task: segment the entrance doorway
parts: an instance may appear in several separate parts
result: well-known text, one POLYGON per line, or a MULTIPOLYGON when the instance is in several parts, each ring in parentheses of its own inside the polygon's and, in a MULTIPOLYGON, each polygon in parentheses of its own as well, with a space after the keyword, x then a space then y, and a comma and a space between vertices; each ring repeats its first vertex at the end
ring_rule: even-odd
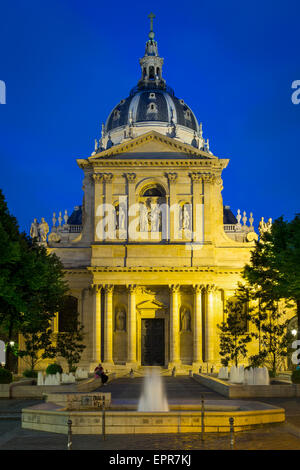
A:
POLYGON ((141 364, 145 366, 163 366, 165 362, 165 346, 164 323, 164 319, 141 319, 141 364))

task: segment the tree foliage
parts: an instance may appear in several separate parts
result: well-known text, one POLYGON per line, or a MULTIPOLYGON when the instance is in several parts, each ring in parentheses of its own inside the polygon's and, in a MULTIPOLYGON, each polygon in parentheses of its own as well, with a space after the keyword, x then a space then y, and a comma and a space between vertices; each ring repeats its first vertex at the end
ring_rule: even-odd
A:
POLYGON ((68 287, 64 279, 63 267, 61 262, 57 256, 48 252, 46 248, 30 238, 24 233, 20 233, 16 219, 9 212, 3 195, 0 189, 0 328, 6 332, 8 340, 6 367, 11 368, 11 349, 8 342, 19 333, 29 336, 46 330, 50 321, 59 309, 68 287))
POLYGON ((221 323, 218 327, 220 331, 220 349, 221 363, 226 366, 231 362, 237 367, 240 360, 246 357, 247 353, 247 345, 251 340, 251 336, 247 333, 247 329, 246 325, 248 320, 248 315, 245 309, 245 302, 237 298, 236 300, 227 300, 227 307, 225 311, 226 317, 226 321, 221 323))

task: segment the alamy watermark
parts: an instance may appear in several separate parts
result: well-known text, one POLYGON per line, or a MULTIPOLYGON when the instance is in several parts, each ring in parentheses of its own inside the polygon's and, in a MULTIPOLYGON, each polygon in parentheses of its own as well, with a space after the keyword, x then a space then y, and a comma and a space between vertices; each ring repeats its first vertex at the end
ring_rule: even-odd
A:
POLYGON ((6 85, 4 81, 0 80, 0 104, 6 104, 6 85))
POLYGON ((297 105, 300 104, 300 80, 293 80, 291 88, 296 90, 292 93, 291 99, 293 104, 297 105))
POLYGON ((101 204, 97 207, 96 216, 99 219, 96 224, 96 230, 97 238, 101 240, 125 240, 128 236, 131 240, 144 241, 160 241, 172 239, 185 241, 187 245, 195 241, 201 244, 204 238, 203 227, 203 204, 197 204, 193 207, 191 203, 175 204, 169 206, 168 204, 150 200, 146 203, 136 203, 128 207, 125 199, 119 196, 119 201, 114 204, 101 204))

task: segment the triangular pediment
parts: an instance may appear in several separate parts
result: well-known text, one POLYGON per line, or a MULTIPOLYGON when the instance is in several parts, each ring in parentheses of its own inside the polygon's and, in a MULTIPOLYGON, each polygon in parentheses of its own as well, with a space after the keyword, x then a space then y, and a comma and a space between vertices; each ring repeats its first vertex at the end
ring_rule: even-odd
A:
POLYGON ((150 131, 140 136, 122 143, 121 143, 88 158, 89 162, 109 158, 145 158, 149 157, 153 158, 153 154, 157 154, 158 158, 187 158, 196 157, 209 160, 213 159, 217 159, 217 157, 194 147, 188 144, 185 144, 174 138, 168 137, 156 131, 150 131))
POLYGON ((160 302, 156 300, 147 300, 140 302, 136 307, 141 310, 142 309, 152 310, 155 309, 163 309, 167 308, 167 306, 160 302))

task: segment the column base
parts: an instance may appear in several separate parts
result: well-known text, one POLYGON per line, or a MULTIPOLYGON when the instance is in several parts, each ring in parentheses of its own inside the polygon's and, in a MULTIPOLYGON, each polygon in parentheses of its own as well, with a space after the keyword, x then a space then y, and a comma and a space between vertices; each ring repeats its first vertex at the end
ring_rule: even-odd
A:
POLYGON ((169 370, 171 368, 172 370, 175 366, 176 369, 181 367, 181 361, 172 361, 174 362, 169 362, 168 365, 169 370))
POLYGON ((201 368, 202 369, 201 372, 203 372, 203 366, 204 366, 203 362, 199 361, 197 361, 192 363, 192 369, 194 373, 199 373, 199 369, 201 368))
POLYGON ((134 370, 138 369, 139 365, 137 362, 126 362, 126 367, 134 370))
POLYGON ((115 365, 113 361, 104 361, 103 363, 102 361, 102 366, 104 370, 104 371, 109 370, 115 367, 113 366, 115 365))

